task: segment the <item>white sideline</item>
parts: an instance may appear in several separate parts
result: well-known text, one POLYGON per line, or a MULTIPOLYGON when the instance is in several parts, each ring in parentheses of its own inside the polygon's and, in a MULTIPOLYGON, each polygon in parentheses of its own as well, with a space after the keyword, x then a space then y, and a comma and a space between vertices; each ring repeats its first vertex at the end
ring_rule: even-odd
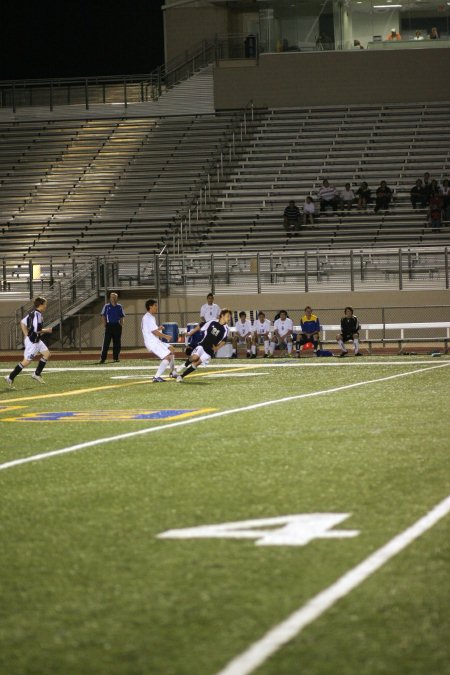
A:
POLYGON ((25 464, 78 451, 87 448, 107 443, 131 438, 147 434, 192 424, 225 416, 278 404, 347 390, 370 384, 387 381, 449 366, 450 362, 446 363, 384 377, 350 384, 319 391, 290 396, 249 405, 238 408, 221 411, 202 416, 189 418, 161 426, 153 427, 88 441, 64 448, 25 457, 0 464, 0 470, 4 470, 25 464))
POLYGON ((307 626, 319 617, 339 600, 344 597, 390 560, 433 526, 450 512, 450 495, 438 504, 428 513, 346 573, 330 586, 316 595, 286 619, 270 630, 259 640, 230 662, 216 675, 247 675, 260 666, 277 651, 294 638, 307 626))

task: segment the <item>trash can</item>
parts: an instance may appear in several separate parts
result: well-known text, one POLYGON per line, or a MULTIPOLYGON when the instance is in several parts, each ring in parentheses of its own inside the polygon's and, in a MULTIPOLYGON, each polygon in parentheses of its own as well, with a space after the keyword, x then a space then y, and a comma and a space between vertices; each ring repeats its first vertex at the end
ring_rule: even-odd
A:
MULTIPOLYGON (((162 324, 164 329, 164 333, 171 336, 170 343, 177 343, 178 341, 179 333, 179 329, 178 324, 174 322, 169 322, 171 323, 166 323, 162 324)), ((163 341, 167 342, 166 340, 163 341)))

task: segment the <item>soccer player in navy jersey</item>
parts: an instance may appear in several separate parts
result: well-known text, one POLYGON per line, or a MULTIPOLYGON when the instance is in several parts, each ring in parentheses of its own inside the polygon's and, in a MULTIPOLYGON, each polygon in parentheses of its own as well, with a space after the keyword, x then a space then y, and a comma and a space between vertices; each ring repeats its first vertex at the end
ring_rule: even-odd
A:
POLYGON ((231 310, 222 308, 218 320, 213 320, 208 322, 202 326, 201 330, 203 334, 203 338, 199 344, 193 351, 189 358, 190 364, 177 378, 177 382, 182 382, 183 378, 195 371, 201 365, 207 365, 216 352, 225 344, 229 332, 228 323, 231 319, 231 310))
POLYGON ((33 300, 34 310, 30 311, 20 322, 20 327, 24 336, 24 358, 9 375, 5 377, 5 381, 10 388, 14 389, 13 381, 22 371, 26 367, 30 364, 34 357, 40 354, 41 356, 36 369, 32 376, 33 379, 42 384, 44 383, 41 373, 50 357, 50 352, 46 344, 41 340, 41 336, 52 332, 52 328, 43 328, 43 314, 47 308, 47 300, 42 297, 38 297, 33 300))

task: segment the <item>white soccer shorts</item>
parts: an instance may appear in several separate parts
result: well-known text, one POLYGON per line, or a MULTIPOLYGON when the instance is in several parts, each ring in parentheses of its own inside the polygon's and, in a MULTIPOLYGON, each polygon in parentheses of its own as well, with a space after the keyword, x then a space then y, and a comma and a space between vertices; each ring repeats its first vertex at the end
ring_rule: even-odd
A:
POLYGON ((199 357, 202 364, 207 366, 211 358, 211 355, 206 352, 201 345, 199 345, 193 350, 193 354, 195 354, 199 357))
POLYGON ((31 361, 37 354, 47 352, 48 348, 42 340, 40 340, 36 343, 32 343, 28 337, 25 337, 24 344, 25 345, 24 352, 24 359, 31 361))
POLYGON ((166 358, 167 356, 171 354, 171 350, 169 348, 168 344, 164 343, 158 339, 154 339, 156 340, 146 341, 145 345, 148 351, 151 352, 159 358, 162 359, 166 358))

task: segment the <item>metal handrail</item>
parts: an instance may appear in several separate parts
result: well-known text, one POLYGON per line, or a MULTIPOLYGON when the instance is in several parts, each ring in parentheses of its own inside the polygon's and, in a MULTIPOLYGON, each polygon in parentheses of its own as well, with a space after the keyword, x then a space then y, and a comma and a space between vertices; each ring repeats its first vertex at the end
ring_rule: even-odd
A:
POLYGON ((192 232, 191 228, 194 217, 197 223, 200 219, 202 212, 207 211, 208 201, 211 197, 211 184, 214 180, 218 184, 224 175, 224 159, 228 157, 229 165, 236 153, 236 131, 238 132, 241 142, 247 134, 247 117, 248 113, 254 122, 254 105, 251 99, 242 109, 236 112, 226 138, 219 147, 213 159, 209 161, 204 170, 204 178, 200 185, 182 213, 178 215, 178 219, 175 223, 176 231, 172 233, 172 241, 173 253, 183 253, 183 238, 187 241, 192 232))

